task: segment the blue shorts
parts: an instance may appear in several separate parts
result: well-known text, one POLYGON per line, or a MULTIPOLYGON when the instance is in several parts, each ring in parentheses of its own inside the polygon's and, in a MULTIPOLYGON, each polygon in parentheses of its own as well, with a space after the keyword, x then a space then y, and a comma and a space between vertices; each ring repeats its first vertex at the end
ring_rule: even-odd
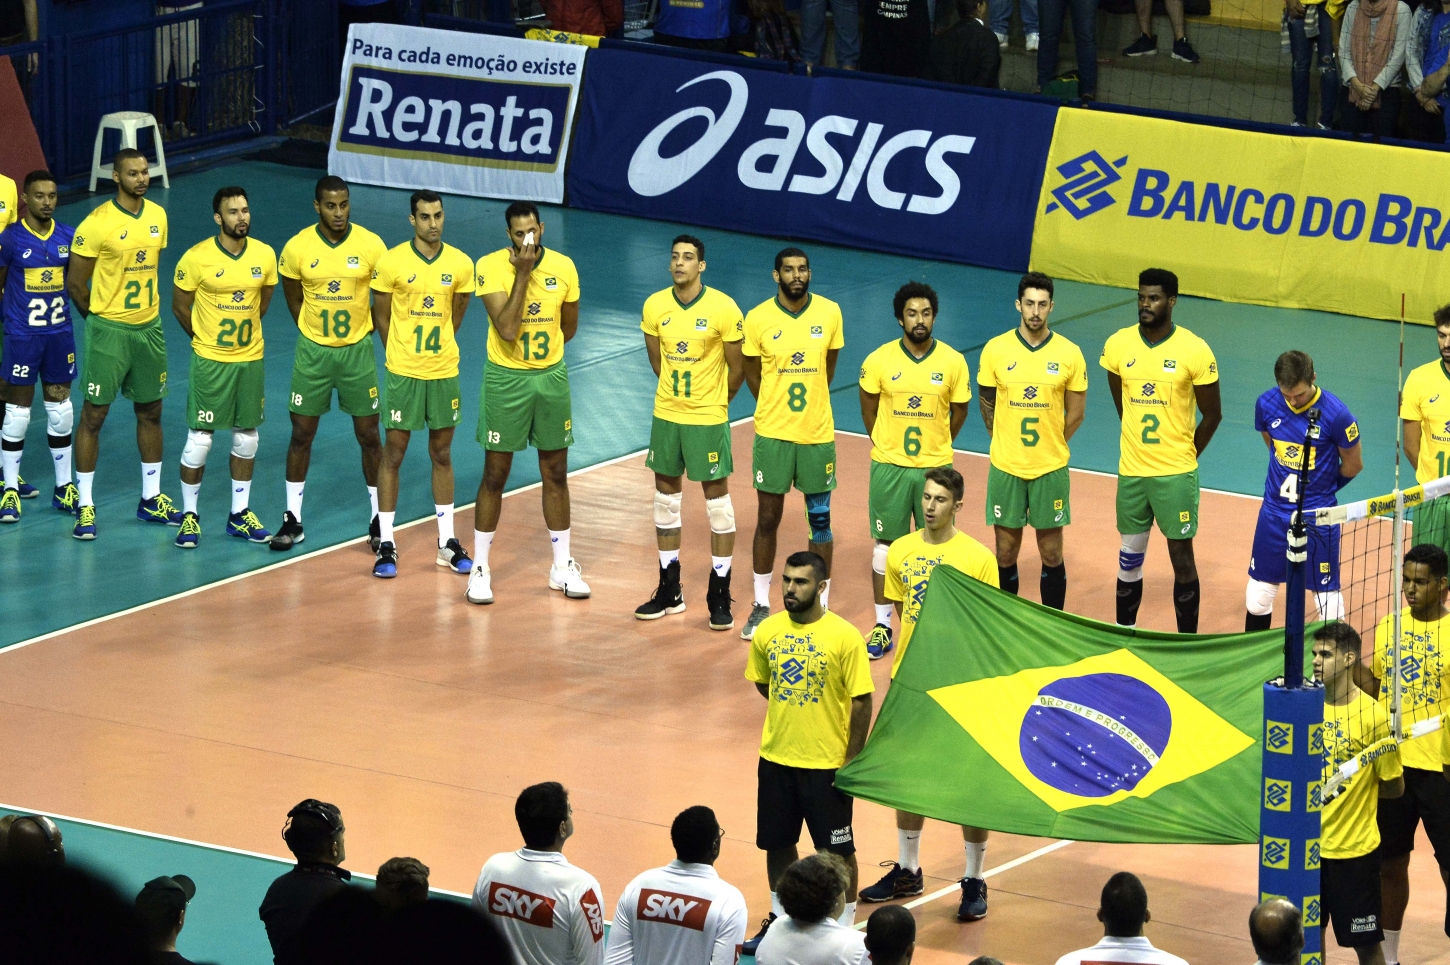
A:
POLYGON ((38 379, 47 384, 60 384, 73 382, 77 375, 75 338, 72 329, 41 335, 24 334, 20 335, 6 334, 3 343, 3 353, 0 357, 0 379, 12 385, 33 385, 38 379))
MULTIPOLYGON (((1287 534, 1290 523, 1290 516, 1263 507, 1260 512, 1255 531, 1252 554, 1248 574, 1251 579, 1270 584, 1282 584, 1287 580, 1287 534)), ((1331 592, 1340 590, 1340 526, 1311 526, 1307 527, 1308 543, 1308 557, 1305 572, 1305 588, 1312 592, 1331 592)))

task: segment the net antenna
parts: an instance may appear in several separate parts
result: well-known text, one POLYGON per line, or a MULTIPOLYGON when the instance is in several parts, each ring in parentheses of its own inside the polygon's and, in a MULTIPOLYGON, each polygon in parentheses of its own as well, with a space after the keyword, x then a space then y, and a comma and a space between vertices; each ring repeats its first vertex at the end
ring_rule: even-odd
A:
POLYGON ((1403 448, 1403 421, 1399 416, 1403 403, 1405 327, 1406 317, 1406 294, 1402 291, 1399 330, 1399 352, 1397 382, 1395 467, 1394 489, 1395 507, 1392 538, 1391 599, 1392 639, 1390 645, 1391 702, 1390 706, 1391 734, 1397 739, 1404 739, 1402 732, 1402 702, 1401 655, 1403 574, 1405 515, 1405 495, 1401 486, 1401 456, 1403 448))

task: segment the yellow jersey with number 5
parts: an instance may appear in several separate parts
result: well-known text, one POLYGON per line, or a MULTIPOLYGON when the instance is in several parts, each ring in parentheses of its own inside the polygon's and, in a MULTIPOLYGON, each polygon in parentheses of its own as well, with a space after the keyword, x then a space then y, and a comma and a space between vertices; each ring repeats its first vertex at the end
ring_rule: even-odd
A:
POLYGON ((879 396, 876 420, 871 432, 871 461, 905 467, 928 468, 951 465, 953 458, 951 427, 951 405, 965 403, 971 399, 969 366, 962 354, 937 339, 926 354, 918 359, 909 352, 902 338, 875 349, 862 363, 859 385, 864 392, 879 396))
POLYGON ((354 223, 340 241, 334 244, 326 239, 316 224, 296 234, 283 248, 279 270, 282 276, 300 281, 303 292, 303 303, 297 324, 303 336, 321 345, 332 347, 351 345, 367 337, 372 332, 370 285, 375 267, 387 250, 380 236, 354 223))
POLYGON ((70 254, 95 259, 95 266, 91 281, 90 313, 115 322, 137 325, 147 324, 159 317, 159 274, 160 252, 167 246, 168 224, 166 213, 158 204, 143 198, 140 210, 133 215, 114 199, 93 210, 77 227, 70 254))
POLYGON ((246 238, 241 254, 233 255, 221 246, 220 240, 214 237, 195 245, 184 253, 175 271, 174 284, 179 289, 196 293, 192 309, 193 349, 197 356, 223 362, 245 362, 263 359, 264 351, 260 298, 262 289, 277 285, 277 260, 274 250, 266 243, 246 238))
POLYGON ((744 356, 761 358, 760 388, 754 418, 757 435, 798 444, 820 444, 834 441, 834 424, 827 367, 827 353, 844 345, 842 314, 837 303, 812 293, 800 313, 789 312, 775 297, 755 307, 745 318, 744 356))
MULTIPOLYGON (((562 306, 566 303, 577 303, 580 297, 578 273, 571 259, 552 249, 545 248, 528 279, 519 335, 512 343, 504 341, 490 322, 487 341, 487 355, 490 362, 508 368, 534 370, 549 368, 564 359, 564 338, 561 325, 562 306)), ((517 272, 509 260, 512 248, 504 248, 484 256, 478 260, 476 268, 476 289, 479 296, 500 292, 507 294, 512 291, 517 272)))
POLYGON ((1099 365, 1120 377, 1122 384, 1122 407, 1119 475, 1155 477, 1187 473, 1197 469, 1197 455, 1194 443, 1197 409, 1194 386, 1216 383, 1219 378, 1215 357, 1204 340, 1178 325, 1156 344, 1149 344, 1140 333, 1140 326, 1134 325, 1115 332, 1105 344, 1099 365))
POLYGON ((728 421, 728 369, 724 349, 725 342, 741 342, 744 336, 743 315, 734 300, 722 292, 702 285, 700 293, 688 304, 680 303, 673 287, 653 294, 643 305, 641 329, 645 334, 659 338, 660 371, 653 415, 663 420, 686 425, 718 425, 728 421))
POLYGON ((472 259, 456 248, 444 243, 435 257, 428 259, 410 241, 390 249, 379 261, 371 286, 373 290, 391 294, 390 324, 385 350, 385 367, 394 374, 425 380, 438 380, 457 376, 459 372, 459 351, 453 326, 453 296, 475 290, 472 259))
POLYGON ((1085 392, 1088 384, 1085 359, 1079 347, 1053 331, 1036 348, 1027 343, 1017 329, 992 338, 983 349, 977 375, 979 387, 996 389, 989 461, 1000 470, 1024 480, 1032 480, 1068 465, 1069 450, 1065 435, 1066 391, 1085 392))

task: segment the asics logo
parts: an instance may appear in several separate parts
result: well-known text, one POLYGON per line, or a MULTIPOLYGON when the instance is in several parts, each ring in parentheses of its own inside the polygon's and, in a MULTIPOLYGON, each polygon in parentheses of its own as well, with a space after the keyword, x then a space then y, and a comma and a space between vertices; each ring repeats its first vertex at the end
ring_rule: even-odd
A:
POLYGON ((1015 369, 1017 362, 1013 361, 1007 365, 1007 371, 1011 371, 1015 369))
POLYGON ((1270 427, 1275 428, 1279 427, 1282 421, 1280 418, 1276 418, 1271 422, 1270 427))
POLYGON ((1116 202, 1108 189, 1123 178, 1117 169, 1122 168, 1129 159, 1125 156, 1110 164, 1099 152, 1093 150, 1065 162, 1056 168, 1064 182, 1050 192, 1055 200, 1047 205, 1045 213, 1050 214, 1060 206, 1078 221, 1112 205, 1116 202))
POLYGON ((225 273, 225 269, 222 269, 215 272, 215 277, 221 278, 225 273))
POLYGON ((406 282, 410 284, 414 282, 417 276, 415 272, 415 274, 409 276, 406 282))
POLYGON ((741 75, 733 71, 722 70, 704 74, 681 85, 675 93, 707 81, 722 81, 730 88, 730 99, 718 117, 709 107, 697 106, 678 111, 655 127, 636 148, 631 158, 627 174, 628 183, 634 192, 645 197, 657 197, 675 189, 691 179, 718 154, 734 133, 744 115, 749 96, 748 84, 741 75), (703 135, 691 146, 669 158, 661 157, 660 150, 664 141, 675 129, 696 118, 703 118, 707 126, 703 135))
POLYGON ((319 265, 320 259, 314 259, 314 260, 309 267, 315 268, 319 265))
POLYGON ((1132 359, 1125 364, 1125 368, 1131 368, 1135 363, 1137 359, 1132 359))
POLYGON ((902 373, 898 372, 891 377, 891 381, 895 381, 900 379, 902 373))

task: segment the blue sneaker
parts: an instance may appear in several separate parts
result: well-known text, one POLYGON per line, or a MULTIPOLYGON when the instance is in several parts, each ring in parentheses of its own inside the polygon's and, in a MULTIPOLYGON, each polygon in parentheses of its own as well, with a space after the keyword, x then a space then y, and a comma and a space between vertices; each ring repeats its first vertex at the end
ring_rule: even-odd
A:
POLYGON ((385 541, 380 543, 372 573, 375 577, 389 579, 396 577, 397 573, 397 556, 394 544, 390 541, 385 541))
POLYGON ((72 482, 64 485, 55 487, 52 498, 52 506, 55 510, 73 516, 77 515, 79 507, 79 494, 76 485, 72 482))
POLYGON ((72 532, 73 538, 84 541, 95 540, 97 532, 95 507, 90 505, 83 505, 78 510, 77 519, 72 532))
POLYGON ((988 908, 987 897, 987 886, 985 880, 981 878, 963 878, 960 882, 962 890, 962 898, 957 915, 958 921, 969 922, 980 920, 986 917, 988 908))
POLYGON ((741 947, 742 955, 751 956, 755 955, 759 945, 778 916, 772 911, 768 918, 763 921, 759 932, 751 938, 746 940, 741 947))
POLYGON ((254 543, 268 543, 271 538, 271 533, 263 527, 258 517, 249 508, 239 512, 230 514, 226 526, 226 534, 238 538, 254 543))
POLYGON ((183 517, 178 534, 174 542, 177 547, 185 549, 197 548, 201 532, 198 515, 193 512, 185 512, 183 517))
POLYGON ((890 901, 901 898, 920 896, 924 893, 924 874, 919 868, 916 872, 908 871, 895 862, 889 862, 890 870, 876 883, 860 890, 859 897, 862 902, 873 903, 890 901))
POLYGON ((453 573, 468 574, 472 567, 472 560, 456 538, 451 538, 443 546, 438 549, 436 560, 437 565, 450 568, 453 573))
POLYGON ((6 487, 0 497, 0 524, 11 524, 19 522, 21 515, 20 497, 17 490, 6 487))
POLYGON ((867 639, 867 648, 869 660, 879 660, 894 649, 894 645, 891 628, 887 625, 876 624, 867 639))
POLYGON ((136 515, 138 519, 144 522, 149 522, 175 526, 180 526, 183 514, 166 494, 162 493, 150 499, 143 499, 139 502, 136 515))

